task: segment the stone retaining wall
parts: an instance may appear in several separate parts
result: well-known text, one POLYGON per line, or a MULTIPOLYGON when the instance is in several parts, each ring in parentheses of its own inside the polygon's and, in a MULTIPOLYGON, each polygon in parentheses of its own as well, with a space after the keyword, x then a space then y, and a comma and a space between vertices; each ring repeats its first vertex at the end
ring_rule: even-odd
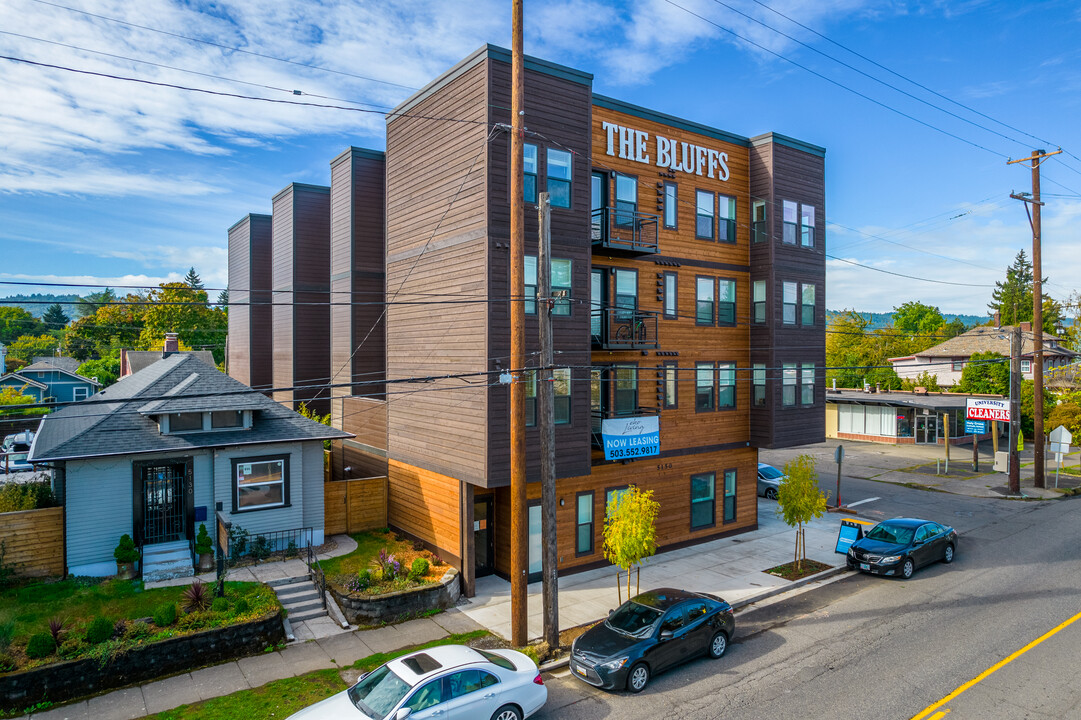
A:
POLYGON ((332 587, 328 589, 350 623, 357 625, 370 625, 390 622, 407 615, 415 615, 431 609, 446 609, 454 606, 460 595, 460 577, 456 569, 451 567, 444 574, 439 583, 421 588, 398 591, 379 595, 342 594, 332 587))

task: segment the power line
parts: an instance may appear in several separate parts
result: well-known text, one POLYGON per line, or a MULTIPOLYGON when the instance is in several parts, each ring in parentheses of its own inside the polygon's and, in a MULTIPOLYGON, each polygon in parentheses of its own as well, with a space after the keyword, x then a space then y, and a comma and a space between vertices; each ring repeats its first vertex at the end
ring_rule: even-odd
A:
POLYGON ((888 271, 880 268, 876 268, 842 258, 826 253, 825 256, 832 259, 865 269, 913 280, 954 286, 975 287, 982 287, 982 288, 995 287, 993 285, 981 284, 965 283, 937 280, 888 271))

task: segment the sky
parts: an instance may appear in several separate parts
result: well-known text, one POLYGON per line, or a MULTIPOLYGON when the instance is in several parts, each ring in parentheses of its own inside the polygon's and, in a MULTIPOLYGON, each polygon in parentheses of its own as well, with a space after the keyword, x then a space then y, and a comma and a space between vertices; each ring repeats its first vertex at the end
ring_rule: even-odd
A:
MULTIPOLYGON (((1032 235, 1023 204, 1009 193, 1031 191, 1031 168, 1006 160, 1027 157, 1034 149, 1065 150, 1042 165, 1044 293, 1063 301, 1081 287, 1081 4, 1072 1, 656 0, 525 0, 525 52, 592 73, 596 92, 748 137, 773 130, 826 148, 827 308, 885 312, 911 299, 938 306, 943 312, 986 315, 992 289, 1021 248, 1031 255, 1032 235)), ((329 160, 350 145, 384 149, 384 112, 486 42, 510 47, 510 0, 385 1, 347 0, 0 0, 0 56, 0 69, 0 283, 87 283, 74 291, 179 280, 193 265, 209 289, 226 286, 226 229, 249 212, 270 213, 271 196, 292 181, 329 185, 329 160), (243 96, 351 107, 351 111, 264 102, 77 73, 43 64, 243 96)), ((0 284, 0 296, 22 292, 68 292, 72 289, 0 284)))

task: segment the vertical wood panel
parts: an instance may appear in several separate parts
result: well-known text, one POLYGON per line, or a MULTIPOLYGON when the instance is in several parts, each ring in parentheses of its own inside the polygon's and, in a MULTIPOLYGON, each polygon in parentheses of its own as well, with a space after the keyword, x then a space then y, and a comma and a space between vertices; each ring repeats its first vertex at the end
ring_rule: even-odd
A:
POLYGON ((5 541, 5 553, 4 562, 13 569, 16 576, 27 577, 62 576, 64 572, 64 528, 63 507, 34 510, 0 513, 0 537, 5 541))

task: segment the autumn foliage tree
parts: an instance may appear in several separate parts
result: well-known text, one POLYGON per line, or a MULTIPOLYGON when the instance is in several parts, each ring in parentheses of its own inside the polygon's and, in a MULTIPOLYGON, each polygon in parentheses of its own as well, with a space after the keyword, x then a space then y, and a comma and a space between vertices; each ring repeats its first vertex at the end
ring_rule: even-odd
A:
POLYGON ((817 480, 816 464, 813 456, 804 454, 798 456, 783 467, 784 477, 781 481, 778 490, 778 506, 777 513, 782 516, 786 524, 797 529, 794 562, 797 572, 802 569, 802 562, 806 557, 803 525, 820 516, 825 512, 827 505, 827 495, 818 489, 817 480))
POLYGON ((630 598, 630 569, 656 553, 656 518, 659 512, 659 503, 653 500, 653 490, 644 491, 633 485, 623 492, 614 494, 606 509, 603 550, 605 559, 627 572, 627 593, 630 598))

